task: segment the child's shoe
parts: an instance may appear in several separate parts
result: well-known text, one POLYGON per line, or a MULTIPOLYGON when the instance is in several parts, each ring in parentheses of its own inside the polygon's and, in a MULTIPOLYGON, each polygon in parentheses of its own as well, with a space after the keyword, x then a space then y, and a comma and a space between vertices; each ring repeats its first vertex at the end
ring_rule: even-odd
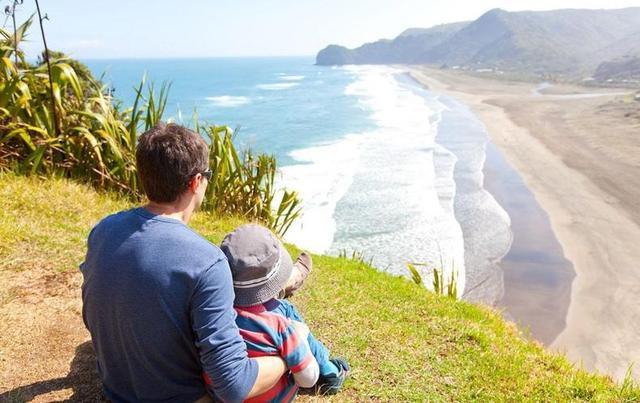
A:
POLYGON ((339 392, 349 374, 350 368, 346 360, 342 358, 334 358, 329 360, 340 370, 339 374, 321 375, 319 378, 315 388, 317 393, 323 395, 332 395, 339 392))
POLYGON ((308 276, 312 268, 312 258, 308 253, 302 252, 297 259, 294 265, 291 275, 284 288, 277 297, 281 299, 290 297, 301 287, 308 276))

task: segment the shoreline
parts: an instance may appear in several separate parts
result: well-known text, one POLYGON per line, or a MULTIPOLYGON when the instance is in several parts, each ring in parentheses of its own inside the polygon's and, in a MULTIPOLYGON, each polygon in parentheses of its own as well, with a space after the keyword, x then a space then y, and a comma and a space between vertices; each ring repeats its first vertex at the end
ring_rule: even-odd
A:
POLYGON ((468 301, 494 306, 502 299, 504 292, 503 275, 499 263, 509 250, 513 239, 509 215, 492 194, 484 186, 484 167, 487 160, 485 149, 490 139, 483 125, 468 107, 452 98, 430 91, 418 82, 412 79, 413 83, 429 93, 431 98, 436 98, 441 107, 440 118, 437 126, 436 143, 456 157, 455 165, 451 167, 455 188, 452 193, 455 217, 461 228, 464 245, 464 253, 466 284, 462 298, 468 301))
MULTIPOLYGON (((628 145, 629 139, 618 135, 628 129, 612 118, 606 121, 595 113, 588 116, 579 113, 590 108, 615 116, 602 105, 616 97, 604 95, 600 97, 564 99, 537 96, 532 100, 535 84, 502 82, 424 68, 409 67, 412 77, 434 91, 448 95, 469 106, 485 125, 493 142, 523 179, 549 217, 553 230, 569 261, 573 263, 576 277, 573 284, 565 328, 551 345, 551 349, 565 352, 572 361, 581 363, 586 367, 604 372, 619 380, 623 379, 630 364, 640 358, 637 336, 640 332, 640 313, 636 301, 640 286, 640 274, 635 269, 640 261, 640 252, 635 246, 640 240, 640 226, 636 219, 640 214, 640 209, 634 209, 636 199, 624 197, 631 192, 623 186, 606 185, 612 177, 622 180, 614 172, 633 173, 632 169, 622 170, 619 161, 623 160, 633 167, 636 162, 628 145), (608 152, 595 168, 588 158, 598 158, 603 144, 608 152), (608 128, 615 141, 602 139, 600 134, 608 128), (570 137, 565 131, 576 130, 570 137)), ((587 91, 576 87, 573 91, 587 91)))
POLYGON ((517 171, 508 164, 504 156, 493 142, 488 142, 486 151, 487 159, 483 170, 485 178, 484 185, 510 216, 511 222, 510 228, 513 235, 512 242, 506 254, 499 260, 504 286, 504 290, 501 300, 495 304, 502 312, 505 318, 517 324, 546 346, 550 345, 566 327, 566 317, 570 301, 570 293, 575 274, 574 266, 565 258, 563 250, 551 226, 548 215, 540 205, 517 171))
MULTIPOLYGON (((341 139, 322 145, 311 145, 293 152, 310 164, 282 166, 283 179, 282 183, 300 192, 303 200, 311 200, 311 207, 304 205, 303 217, 292 228, 285 239, 313 252, 335 255, 355 251, 369 259, 381 270, 398 275, 407 275, 406 262, 446 262, 444 266, 446 278, 451 278, 455 267, 458 272, 457 281, 459 290, 464 289, 464 246, 461 229, 453 213, 453 198, 452 191, 455 187, 452 170, 455 164, 453 155, 438 153, 439 146, 435 140, 439 115, 439 103, 422 93, 422 86, 413 80, 407 82, 397 68, 381 67, 351 68, 352 81, 343 91, 368 114, 365 129, 356 134, 347 134, 341 139), (313 240, 318 238, 317 226, 327 228, 322 237, 328 241, 321 245, 313 240), (338 174, 335 180, 331 178, 334 171, 338 174), (323 247, 310 248, 315 244, 323 247)), ((432 269, 419 267, 426 286, 431 286, 432 269)))
MULTIPOLYGON (((456 182, 455 215, 463 230, 467 276, 467 285, 462 298, 468 301, 484 304, 502 309, 503 317, 517 324, 535 339, 548 346, 564 328, 572 282, 575 275, 572 264, 567 260, 550 224, 548 217, 515 169, 509 165, 503 155, 492 142, 484 125, 467 106, 448 96, 435 93, 443 107, 441 124, 449 122, 445 127, 439 127, 436 142, 462 158, 457 161, 453 175, 456 182)), ((413 83, 431 93, 426 87, 406 73, 413 83)))

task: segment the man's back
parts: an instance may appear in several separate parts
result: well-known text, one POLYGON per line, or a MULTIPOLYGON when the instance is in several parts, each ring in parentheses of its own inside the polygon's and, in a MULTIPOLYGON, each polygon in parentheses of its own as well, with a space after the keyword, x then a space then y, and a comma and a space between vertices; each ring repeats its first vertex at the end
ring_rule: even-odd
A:
POLYGON ((206 393, 202 377, 203 368, 213 378, 217 378, 241 393, 249 392, 258 370, 247 357, 243 341, 239 336, 232 308, 233 292, 227 261, 221 251, 176 219, 153 215, 142 207, 110 216, 96 226, 89 237, 87 257, 81 268, 84 277, 83 290, 83 318, 91 334, 96 352, 99 372, 104 384, 107 396, 114 401, 194 401, 206 393))

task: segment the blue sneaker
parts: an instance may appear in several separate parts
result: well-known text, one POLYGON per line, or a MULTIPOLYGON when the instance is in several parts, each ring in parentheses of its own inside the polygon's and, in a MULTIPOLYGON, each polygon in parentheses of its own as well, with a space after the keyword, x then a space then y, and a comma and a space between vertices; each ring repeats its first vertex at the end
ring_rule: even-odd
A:
POLYGON ((334 358, 329 360, 340 370, 339 374, 320 375, 315 388, 316 393, 323 395, 333 395, 339 392, 349 374, 350 368, 346 360, 342 358, 334 358))

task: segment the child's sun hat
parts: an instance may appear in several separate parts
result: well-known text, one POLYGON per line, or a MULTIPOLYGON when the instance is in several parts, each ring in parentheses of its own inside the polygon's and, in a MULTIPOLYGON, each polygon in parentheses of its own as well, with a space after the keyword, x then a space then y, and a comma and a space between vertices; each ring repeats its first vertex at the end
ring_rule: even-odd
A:
POLYGON ((235 305, 242 306, 251 306, 261 304, 277 296, 285 286, 292 272, 293 264, 291 257, 280 241, 271 231, 264 227, 256 224, 247 224, 239 227, 225 237, 220 247, 227 257, 231 269, 235 294, 235 305))

